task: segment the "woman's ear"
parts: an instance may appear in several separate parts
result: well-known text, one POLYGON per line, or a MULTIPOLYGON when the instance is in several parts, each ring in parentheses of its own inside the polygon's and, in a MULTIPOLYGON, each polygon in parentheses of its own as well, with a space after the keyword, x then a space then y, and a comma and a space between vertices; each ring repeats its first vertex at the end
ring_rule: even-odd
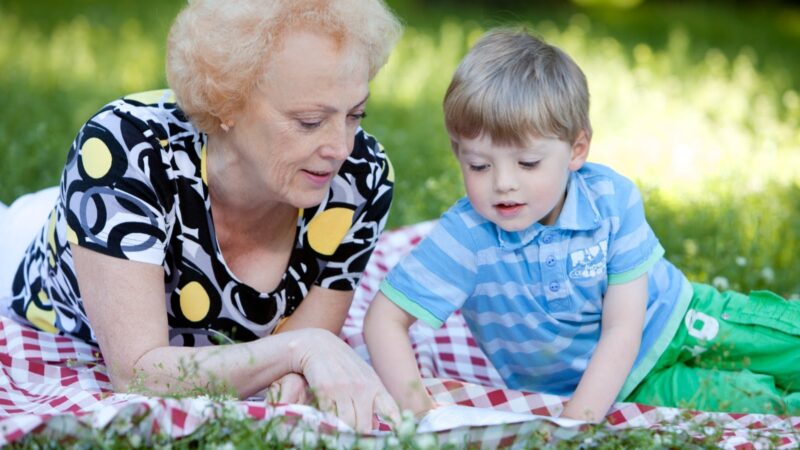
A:
POLYGON ((585 130, 582 130, 572 144, 570 161, 568 166, 571 171, 576 171, 580 169, 586 161, 588 157, 590 146, 590 142, 591 138, 585 130))
POLYGON ((227 133, 234 126, 234 122, 231 120, 227 120, 223 121, 220 121, 220 127, 223 131, 227 133))

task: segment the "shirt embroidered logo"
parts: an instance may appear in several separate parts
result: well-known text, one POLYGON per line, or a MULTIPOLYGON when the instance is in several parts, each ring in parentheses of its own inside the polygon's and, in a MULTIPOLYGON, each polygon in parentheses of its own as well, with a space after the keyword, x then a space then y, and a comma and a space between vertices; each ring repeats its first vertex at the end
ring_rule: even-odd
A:
POLYGON ((608 241, 604 240, 596 244, 584 249, 570 253, 570 265, 572 268, 569 272, 569 277, 573 279, 587 279, 596 277, 599 275, 604 275, 606 270, 606 257, 608 241))

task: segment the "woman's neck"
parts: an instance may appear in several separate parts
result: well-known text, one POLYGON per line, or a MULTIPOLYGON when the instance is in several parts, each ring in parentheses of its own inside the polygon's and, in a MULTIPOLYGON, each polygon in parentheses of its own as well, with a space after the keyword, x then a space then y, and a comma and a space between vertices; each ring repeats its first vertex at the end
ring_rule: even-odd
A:
POLYGON ((297 208, 286 203, 276 201, 256 186, 256 181, 250 182, 250 176, 224 148, 224 143, 214 135, 209 135, 207 157, 207 176, 209 193, 214 217, 215 227, 237 233, 258 234, 278 230, 285 230, 289 225, 294 226, 298 213, 297 208))

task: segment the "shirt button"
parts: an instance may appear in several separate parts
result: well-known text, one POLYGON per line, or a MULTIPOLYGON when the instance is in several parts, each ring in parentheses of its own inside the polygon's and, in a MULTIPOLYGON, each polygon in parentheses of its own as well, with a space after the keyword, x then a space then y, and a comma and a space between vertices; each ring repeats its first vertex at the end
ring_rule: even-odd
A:
POLYGON ((552 242, 553 238, 552 234, 545 234, 542 239, 545 244, 548 244, 552 242))
POLYGON ((556 259, 553 255, 549 255, 546 259, 546 265, 551 267, 555 265, 556 259))
POLYGON ((560 286, 561 285, 557 282, 551 282, 549 286, 550 291, 552 292, 556 292, 559 290, 560 286))

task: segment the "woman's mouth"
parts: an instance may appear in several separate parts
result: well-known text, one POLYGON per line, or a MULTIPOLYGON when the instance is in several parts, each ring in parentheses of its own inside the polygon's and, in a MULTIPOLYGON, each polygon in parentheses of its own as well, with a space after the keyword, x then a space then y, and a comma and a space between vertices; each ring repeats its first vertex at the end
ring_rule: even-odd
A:
POLYGON ((331 178, 332 172, 328 171, 315 171, 304 169, 302 171, 308 180, 314 185, 319 187, 323 187, 327 185, 331 178))

